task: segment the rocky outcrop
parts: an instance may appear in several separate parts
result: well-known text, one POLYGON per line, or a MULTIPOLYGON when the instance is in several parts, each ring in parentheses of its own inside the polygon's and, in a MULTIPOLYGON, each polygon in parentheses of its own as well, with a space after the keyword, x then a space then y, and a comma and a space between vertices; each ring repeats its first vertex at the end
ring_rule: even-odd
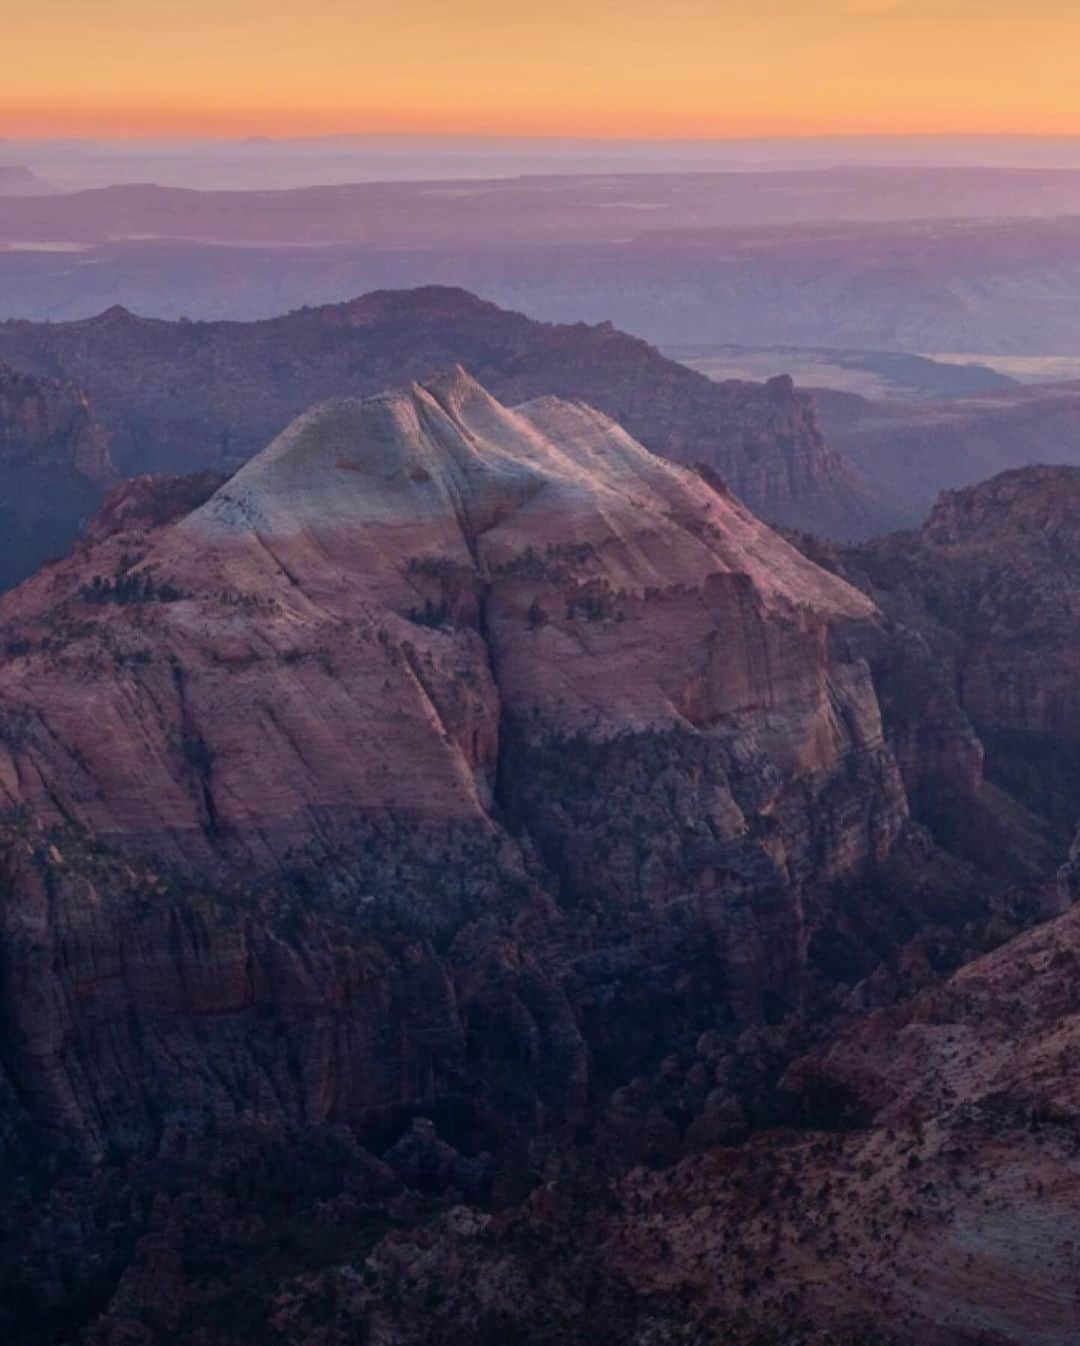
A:
MULTIPOLYGON (((549 398, 508 413, 461 373, 416 392, 327 405, 304 417, 193 514, 165 533, 119 534, 33 581, 7 601, 4 629, 26 652, 0 672, 0 689, 10 726, 4 780, 9 802, 48 823, 72 822, 100 836, 171 846, 170 859, 233 847, 248 860, 313 840, 312 812, 400 811, 431 819, 482 820, 494 789, 501 720, 533 741, 586 737, 600 747, 628 732, 665 739, 705 735, 729 727, 754 721, 753 750, 783 775, 812 780, 855 750, 882 772, 882 788, 900 798, 881 744, 874 694, 863 665, 830 664, 828 621, 868 619, 872 606, 847 586, 822 574, 702 477, 664 465, 599 414, 549 398), (119 767, 118 743, 137 706, 159 748, 119 767), (84 716, 83 668, 128 670, 97 682, 97 714, 84 716), (378 767, 360 742, 391 743, 402 762, 378 767), (263 729, 253 740, 233 739, 236 723, 255 717, 263 729)), ((741 836, 752 801, 716 796, 711 808, 722 835, 741 836)), ((847 869, 896 833, 887 821, 879 839, 840 847, 830 867, 847 869)), ((780 865, 800 863, 780 845, 780 865)))
MULTIPOLYGON (((774 1249, 763 1174, 783 1183, 819 1141, 755 1136, 778 1123, 833 1127, 870 1114, 846 1087, 778 1087, 790 1066, 858 1016, 923 991, 1068 896, 1037 856, 1023 886, 996 853, 949 855, 908 814, 918 781, 948 777, 957 798, 983 797, 976 739, 962 761, 946 747, 965 720, 945 677, 927 681, 932 635, 888 620, 860 588, 817 564, 758 520, 713 474, 661 460, 597 410, 550 396, 507 409, 460 368, 400 391, 315 406, 227 481, 136 480, 119 487, 73 552, 0 601, 0 1123, 0 1326, 16 1340, 101 1346, 246 1346, 255 1335, 288 1343, 510 1341, 587 1341, 598 1311, 614 1340, 709 1340, 683 1285, 736 1343, 745 1318, 796 1321, 827 1291, 801 1290, 849 1191, 839 1182, 772 1293, 737 1251, 774 1249), (714 1188, 719 1225, 699 1246, 684 1197, 714 1188), (700 1250, 742 1287, 722 1303, 696 1281, 700 1250), (684 1161, 685 1185, 627 1170, 684 1161), (689 1254, 657 1254, 650 1230, 689 1254)), ((822 1321, 860 1322, 840 1294, 822 1321)), ((784 1186, 783 1212, 803 1204, 784 1186)))
POLYGON ((156 529, 181 518, 200 506, 228 479, 221 473, 204 472, 178 477, 149 475, 127 479, 114 486, 106 495, 99 509, 81 534, 82 553, 118 533, 156 529))
POLYGON ((664 357, 651 346, 610 326, 543 324, 483 301, 460 289, 432 288, 376 292, 347 303, 303 310, 251 324, 148 321, 116 307, 89 321, 56 324, 0 323, 0 358, 35 373, 72 378, 88 390, 112 436, 118 464, 126 474, 232 469, 263 448, 290 420, 321 399, 374 392, 460 362, 508 404, 547 394, 585 401, 617 420, 647 447, 678 462, 710 464, 761 517, 834 536, 866 536, 890 523, 852 469, 822 441, 810 399, 782 378, 767 385, 733 382, 718 384, 664 357))
MULTIPOLYGON (((977 486, 943 494, 921 531, 894 535, 855 549, 834 549, 806 540, 807 553, 851 579, 930 652, 937 677, 979 736, 991 780, 1059 827, 1063 841, 1071 836, 1075 823, 1080 761, 1077 744, 1077 596, 1080 577, 1080 468, 1034 467, 1007 472, 977 486)), ((952 743, 959 748, 961 724, 953 718, 952 743)))
POLYGON ((783 1082, 802 1127, 760 1135, 744 1146, 722 1146, 663 1172, 634 1171, 619 1181, 560 1182, 540 1190, 520 1209, 494 1217, 461 1207, 431 1226, 392 1234, 359 1263, 294 1281, 280 1290, 273 1322, 288 1340, 343 1344, 356 1331, 385 1343, 465 1342, 480 1323, 490 1339, 574 1345, 591 1341, 750 1344, 772 1339, 808 1346, 834 1341, 943 1346, 1067 1346, 1080 1330, 1074 1268, 1080 1229, 1080 1178, 1076 1134, 1080 1094, 1071 1064, 1080 1022, 1077 989, 1080 913, 1073 911, 962 969, 941 987, 867 1018, 828 1049, 793 1065, 783 1082))
POLYGON ((0 548, 0 587, 8 587, 32 573, 43 561, 62 554, 83 521, 97 508, 103 490, 114 477, 107 439, 86 396, 72 384, 20 373, 0 364, 0 489, 5 503, 0 510, 3 538, 0 548))
MULTIPOLYGON (((0 1136, 12 1178, 4 1198, 6 1328, 61 1341, 72 1317, 114 1301, 108 1329, 176 1340, 176 1298, 205 1325, 228 1302, 236 1269, 275 1255, 282 1226, 325 1222, 339 1240, 362 1219, 413 1218, 431 1197, 503 1202, 570 1162, 572 1136, 594 1137, 610 1157, 669 1152, 697 1122, 696 1143, 747 1125, 731 1089, 707 1103, 693 1051, 674 1074, 659 1058, 705 1034, 720 1057, 748 1027, 772 1035, 771 1046, 742 1052, 740 1070, 768 1074, 823 1002, 815 934, 829 924, 833 889, 874 879, 908 843, 906 800, 856 633, 878 620, 871 602, 775 535, 711 478, 656 458, 596 410, 547 397, 508 411, 460 370, 401 392, 318 406, 192 510, 214 483, 128 482, 68 559, 45 570, 0 602, 0 795, 2 799, 0 1136), (252 1195, 269 1169, 288 1179, 278 1199, 252 1195), (57 1248, 74 1246, 79 1283, 64 1281, 57 1248), (171 1183, 178 1204, 167 1209, 147 1194, 171 1183), (193 1270, 210 1242, 215 1269, 193 1270)), ((902 902, 888 934, 845 936, 872 966, 911 926, 902 902)))
POLYGON ((0 365, 0 467, 9 472, 35 467, 48 471, 64 470, 74 472, 98 486, 103 486, 112 479, 113 469, 105 436, 85 395, 72 385, 34 377, 0 365))
POLYGON ((114 474, 106 439, 87 397, 72 385, 21 374, 10 368, 0 366, 0 467, 7 471, 37 466, 49 470, 64 469, 73 471, 100 487, 110 481, 114 474))

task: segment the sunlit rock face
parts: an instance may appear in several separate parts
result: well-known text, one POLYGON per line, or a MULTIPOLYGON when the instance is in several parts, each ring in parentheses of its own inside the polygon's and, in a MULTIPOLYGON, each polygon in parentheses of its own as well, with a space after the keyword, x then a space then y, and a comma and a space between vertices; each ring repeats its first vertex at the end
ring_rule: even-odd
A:
MULTIPOLYGON (((509 412, 461 372, 406 392, 321 406, 303 417, 192 514, 162 531, 113 532, 7 599, 3 618, 23 652, 0 676, 10 734, 2 777, 10 806, 194 863, 200 853, 268 863, 287 845, 309 843, 321 826, 352 823, 378 812, 489 825, 503 724, 604 745, 631 735, 681 736, 723 754, 760 783, 743 801, 716 785, 708 808, 730 840, 746 834, 749 814, 775 815, 794 786, 811 791, 854 761, 879 774, 885 797, 900 798, 864 664, 840 664, 829 650, 829 625, 873 616, 868 600, 805 560, 722 490, 651 455, 605 417, 578 405, 545 398, 509 412), (65 638, 46 642, 46 624, 65 638)), ((887 848, 896 822, 854 820, 832 842, 827 866, 839 870, 887 848)), ((796 862, 802 842, 779 838, 776 858, 796 862)))
MULTIPOLYGON (((873 879, 907 826, 907 802, 862 647, 881 623, 873 603, 776 536, 711 476, 656 458, 607 417, 581 404, 546 397, 508 409, 460 369, 401 391, 314 407, 227 482, 142 479, 119 486, 73 552, 0 601, 0 806, 3 810, 2 1011, 9 1027, 0 1080, 0 1142, 14 1170, 31 1162, 40 1128, 89 1175, 79 1197, 59 1179, 33 1219, 7 1206, 38 1296, 67 1303, 50 1248, 70 1204, 103 1212, 76 1240, 94 1292, 161 1314, 176 1250, 204 1237, 188 1209, 132 1264, 122 1241, 146 1229, 127 1165, 189 1164, 197 1200, 248 1212, 227 1237, 259 1241, 237 1172, 287 1172, 283 1211, 314 1183, 348 1184, 354 1201, 382 1200, 413 1179, 478 1200, 506 1199, 562 1164, 624 1085, 656 1077, 667 1044, 794 1031, 822 998, 813 949, 837 889, 873 879), (107 1279, 130 1262, 122 1293, 107 1279)), ((711 1091, 698 1085, 681 1126, 636 1113, 628 1094, 610 1104, 611 1157, 682 1144, 711 1091)), ((721 1088, 698 1138, 744 1127, 735 1093, 721 1088)), ((906 936, 890 916, 863 952, 906 936)))

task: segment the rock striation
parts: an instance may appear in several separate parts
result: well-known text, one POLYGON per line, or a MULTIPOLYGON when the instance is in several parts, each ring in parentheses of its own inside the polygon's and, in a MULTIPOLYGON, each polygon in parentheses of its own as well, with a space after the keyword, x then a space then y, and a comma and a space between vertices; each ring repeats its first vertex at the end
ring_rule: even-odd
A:
POLYGON ((110 1321, 176 1332, 165 1301, 189 1293, 210 1210, 233 1212, 209 1300, 220 1307, 234 1265, 272 1254, 274 1220, 311 1219, 315 1188, 351 1208, 431 1190, 504 1200, 564 1161, 570 1136, 598 1127, 611 1154, 678 1144, 701 1102, 673 1129, 627 1095, 604 1122, 618 1086, 656 1074, 659 1045, 805 1020, 819 995, 810 944, 835 888, 877 872, 905 842, 908 806, 869 672, 852 634, 878 621, 872 602, 769 530, 713 477, 659 459, 595 409, 547 396, 508 410, 460 369, 402 391, 314 407, 227 482, 135 481, 119 487, 75 550, 0 601, 0 800, 2 831, 0 1137, 11 1179, 3 1202, 9 1328, 60 1341, 72 1314, 117 1297, 110 1321), (241 1194, 269 1164, 292 1176, 278 1203, 241 1194), (187 1194, 168 1219, 145 1204, 170 1171, 187 1194), (75 1211, 78 1285, 64 1279, 55 1250, 75 1211))
MULTIPOLYGON (((120 484, 72 552, 0 600, 0 1328, 37 1346, 247 1346, 254 1336, 289 1343, 511 1341, 546 1323, 538 1342, 584 1341, 576 1296, 589 1278, 614 1341, 701 1326, 677 1299, 698 1275, 640 1240, 683 1242, 695 1187, 628 1170, 677 1162, 736 1174, 702 1254, 717 1261, 739 1222, 748 1248, 772 1247, 764 1202, 741 1204, 757 1162, 786 1181, 790 1141, 764 1129, 845 1124, 868 1113, 847 1086, 793 1084, 855 1018, 938 986, 955 968, 1070 896, 1046 869, 1054 838, 1037 833, 1023 885, 996 854, 949 853, 911 818, 912 802, 940 827, 917 782, 944 779, 969 803, 984 794, 979 743, 947 677, 929 678, 932 631, 887 617, 862 588, 818 564, 759 520, 715 476, 658 458, 602 412, 548 395, 509 408, 457 368, 395 391, 315 405, 226 481, 144 478, 120 484), (549 1272, 560 1320, 549 1323, 527 1278, 549 1272), (483 1274, 486 1300, 446 1285, 462 1264, 483 1274), (583 1260, 543 1252, 578 1224, 583 1260), (460 1233, 493 1235, 460 1251, 460 1233)), ((1008 840, 1024 834, 1031 815, 1001 794, 1008 840)), ((740 1313, 781 1310, 746 1287, 740 1313)))

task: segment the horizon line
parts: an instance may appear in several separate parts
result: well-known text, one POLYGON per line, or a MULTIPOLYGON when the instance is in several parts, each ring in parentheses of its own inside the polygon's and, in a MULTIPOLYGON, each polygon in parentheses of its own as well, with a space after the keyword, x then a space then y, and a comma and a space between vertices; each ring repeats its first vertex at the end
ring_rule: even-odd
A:
POLYGON ((183 142, 226 143, 242 145, 318 144, 350 142, 409 141, 460 143, 586 145, 727 146, 740 145, 933 142, 964 141, 987 142, 1019 141, 1030 142, 1080 142, 1080 129, 1068 132, 1019 130, 997 131, 848 131, 688 134, 448 131, 392 130, 278 133, 250 131, 242 132, 193 130, 36 133, 4 130, 0 125, 0 144, 55 145, 90 145, 100 143, 154 143, 183 142))

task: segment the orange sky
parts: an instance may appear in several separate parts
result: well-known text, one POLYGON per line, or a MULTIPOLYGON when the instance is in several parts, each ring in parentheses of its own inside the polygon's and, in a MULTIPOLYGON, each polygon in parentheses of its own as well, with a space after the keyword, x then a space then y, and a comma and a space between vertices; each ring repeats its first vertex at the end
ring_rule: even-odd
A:
POLYGON ((0 134, 149 133, 308 134, 394 130, 642 136, 959 132, 1080 133, 1080 6, 1065 0, 609 0, 398 0, 394 4, 349 0, 3 0, 4 71, 0 92, 0 134))

